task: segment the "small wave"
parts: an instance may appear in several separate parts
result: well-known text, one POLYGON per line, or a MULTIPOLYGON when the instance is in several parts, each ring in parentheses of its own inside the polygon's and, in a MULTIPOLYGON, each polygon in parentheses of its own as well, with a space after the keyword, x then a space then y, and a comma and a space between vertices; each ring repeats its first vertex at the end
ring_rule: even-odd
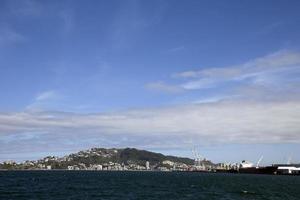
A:
POLYGON ((244 194, 257 194, 255 192, 244 190, 242 190, 241 193, 244 194))

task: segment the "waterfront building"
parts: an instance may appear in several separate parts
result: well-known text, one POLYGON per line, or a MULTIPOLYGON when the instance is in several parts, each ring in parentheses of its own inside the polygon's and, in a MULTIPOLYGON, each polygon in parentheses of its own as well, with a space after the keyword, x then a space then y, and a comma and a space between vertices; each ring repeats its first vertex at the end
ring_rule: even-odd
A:
POLYGON ((150 170, 150 165, 149 161, 146 161, 146 170, 150 170))

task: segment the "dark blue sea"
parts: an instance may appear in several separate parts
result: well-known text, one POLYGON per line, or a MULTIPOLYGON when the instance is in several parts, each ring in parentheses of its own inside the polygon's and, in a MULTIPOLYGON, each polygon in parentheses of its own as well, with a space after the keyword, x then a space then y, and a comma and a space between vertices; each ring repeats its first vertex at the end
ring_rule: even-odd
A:
POLYGON ((182 172, 114 172, 84 171, 0 171, 0 199, 6 200, 11 199, 59 199, 63 200, 72 199, 78 199, 82 200, 87 199, 126 200, 132 199, 151 200, 177 199, 194 200, 199 200, 203 199, 208 200, 281 200, 300 200, 300 176, 287 176, 255 175, 231 174, 190 173, 182 172))

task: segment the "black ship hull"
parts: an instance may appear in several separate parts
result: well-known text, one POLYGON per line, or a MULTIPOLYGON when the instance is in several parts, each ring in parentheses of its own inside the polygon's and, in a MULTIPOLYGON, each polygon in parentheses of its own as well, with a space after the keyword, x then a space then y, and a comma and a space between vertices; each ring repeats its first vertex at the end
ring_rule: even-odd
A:
POLYGON ((253 174, 276 174, 277 171, 277 167, 275 166, 267 166, 265 167, 253 167, 245 168, 241 168, 237 171, 240 173, 253 174))
POLYGON ((228 169, 230 170, 222 169, 216 169, 215 172, 218 173, 238 173, 238 170, 234 169, 228 169))

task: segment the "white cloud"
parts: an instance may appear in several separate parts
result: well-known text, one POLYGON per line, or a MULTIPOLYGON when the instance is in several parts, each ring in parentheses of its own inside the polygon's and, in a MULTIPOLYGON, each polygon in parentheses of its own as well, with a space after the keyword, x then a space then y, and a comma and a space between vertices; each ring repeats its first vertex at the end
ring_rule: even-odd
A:
POLYGON ((280 69, 284 69, 288 67, 294 67, 300 65, 300 52, 294 52, 284 50, 286 51, 281 51, 259 58, 252 60, 240 65, 230 66, 226 67, 212 68, 206 68, 202 70, 196 71, 187 71, 179 73, 175 75, 176 77, 189 78, 203 78, 226 79, 238 79, 245 78, 250 76, 254 76, 260 73, 264 73, 280 69))
POLYGON ((210 88, 215 87, 218 82, 219 81, 211 79, 205 78, 203 79, 193 81, 189 81, 181 85, 182 88, 189 90, 202 89, 206 88, 210 88))
POLYGON ((56 98, 58 96, 57 92, 56 92, 52 90, 48 91, 46 91, 39 94, 37 96, 35 99, 37 101, 42 101, 56 98))
MULTIPOLYGON (((300 82, 300 80, 295 78, 291 79, 292 75, 300 74, 300 52, 296 52, 284 50, 263 57, 254 59, 242 64, 238 65, 223 67, 215 67, 205 68, 201 70, 190 70, 174 74, 170 77, 179 79, 183 82, 179 84, 168 84, 162 81, 153 83, 149 83, 146 87, 152 89, 169 92, 195 90, 220 88, 229 83, 233 83, 232 88, 237 88, 241 87, 245 88, 245 85, 252 88, 265 87, 270 87, 269 91, 279 85, 284 88, 288 84, 296 84, 300 82)), ((238 94, 231 94, 237 96, 241 96, 238 94)), ((265 90, 265 88, 260 88, 261 90, 265 90)))
POLYGON ((184 89, 179 86, 173 85, 169 85, 163 82, 159 81, 158 82, 148 83, 146 86, 147 89, 161 92, 170 93, 179 93, 183 91, 183 90, 184 89))
POLYGON ((20 132, 45 132, 51 135, 59 135, 67 138, 70 135, 84 135, 84 137, 104 138, 112 135, 141 138, 141 143, 143 137, 155 141, 159 141, 163 138, 168 137, 181 138, 181 142, 185 143, 192 138, 195 142, 202 143, 280 143, 292 142, 300 143, 300 102, 275 102, 269 103, 224 101, 222 102, 170 107, 164 108, 137 110, 133 110, 118 113, 90 114, 83 115, 71 113, 24 112, 20 113, 0 113, 0 135, 14 134, 20 132))
POLYGON ((36 95, 30 104, 26 106, 26 111, 31 111, 44 110, 51 109, 49 110, 55 109, 60 105, 62 104, 62 100, 64 100, 64 96, 54 90, 49 90, 40 93, 36 95))
MULTIPOLYGON (((175 74, 172 75, 172 78, 177 78, 182 83, 171 85, 163 83, 169 87, 180 88, 184 91, 201 90, 211 91, 213 95, 218 95, 213 92, 217 91, 228 97, 231 96, 234 98, 265 99, 277 99, 281 98, 286 99, 293 99, 290 97, 296 97, 299 99, 296 94, 300 92, 299 86, 300 82, 299 75, 300 77, 300 52, 283 50, 260 58, 254 59, 239 65, 235 65, 226 67, 222 67, 204 68, 200 70, 190 70, 175 74), (277 95, 279 94, 285 94, 283 95, 277 95)), ((204 98, 211 98, 211 96, 207 96, 204 98)))

